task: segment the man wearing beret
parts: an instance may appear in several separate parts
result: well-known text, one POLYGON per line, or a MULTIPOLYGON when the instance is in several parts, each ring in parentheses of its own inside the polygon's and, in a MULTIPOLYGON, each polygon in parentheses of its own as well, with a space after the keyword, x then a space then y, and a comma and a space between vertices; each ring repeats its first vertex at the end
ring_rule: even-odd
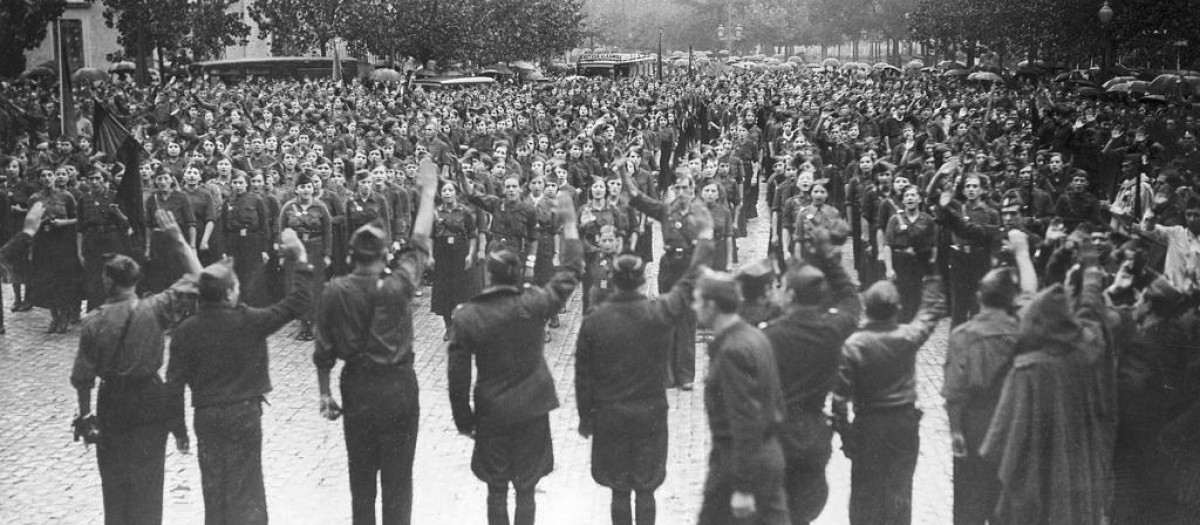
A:
POLYGON ((281 235, 283 250, 296 260, 294 283, 288 296, 270 307, 254 308, 240 303, 240 284, 230 259, 219 261, 202 270, 198 282, 200 307, 198 312, 181 323, 173 334, 167 378, 176 387, 177 403, 182 406, 184 385, 191 387, 195 428, 207 525, 236 524, 266 524, 268 520, 261 462, 262 434, 261 421, 263 397, 272 390, 268 370, 267 338, 309 308, 313 267, 307 263, 307 252, 294 231, 286 228, 281 235))
POLYGON ((382 491, 382 524, 410 524, 412 509, 412 471, 419 420, 418 385, 414 369, 412 303, 430 254, 435 194, 437 190, 437 167, 428 159, 422 160, 419 170, 420 201, 409 244, 388 264, 390 236, 373 221, 353 232, 350 243, 353 272, 330 281, 322 295, 317 312, 317 338, 313 358, 318 374, 321 414, 329 420, 337 419, 342 411, 331 395, 329 374, 338 359, 344 361, 340 384, 346 411, 344 426, 350 477, 353 525, 374 524, 377 487, 382 491))
POLYGON ((609 277, 616 290, 582 321, 576 347, 576 397, 580 418, 579 433, 585 437, 592 437, 592 477, 598 483, 612 490, 612 520, 614 525, 633 525, 635 513, 630 502, 631 492, 636 491, 636 524, 654 525, 656 512, 655 491, 665 480, 668 436, 667 422, 668 404, 662 378, 671 344, 671 327, 690 313, 689 306, 698 270, 711 259, 714 249, 712 219, 706 206, 693 206, 689 221, 699 240, 688 269, 674 285, 670 293, 651 300, 639 291, 645 284, 645 261, 636 253, 626 253, 615 257, 609 277))
POLYGON ((698 525, 723 525, 735 522, 758 525, 782 525, 790 522, 783 489, 784 457, 778 434, 783 418, 784 403, 775 356, 769 340, 756 328, 745 322, 737 313, 742 301, 738 281, 731 274, 710 271, 701 276, 693 293, 692 307, 699 325, 713 330, 714 336, 708 347, 710 366, 705 383, 705 407, 712 433, 712 447, 698 525))
POLYGON ((559 406, 553 378, 543 356, 545 324, 571 296, 583 270, 582 249, 572 195, 559 192, 555 211, 563 224, 560 258, 563 264, 545 286, 521 288, 523 264, 520 253, 508 247, 491 253, 486 263, 489 286, 478 296, 463 305, 453 314, 448 351, 448 386, 453 415, 458 431, 475 439, 471 467, 474 474, 488 485, 487 510, 489 525, 510 524, 507 510, 508 486, 512 484, 516 492, 515 525, 532 525, 536 514, 535 489, 539 480, 553 470, 553 454, 548 413, 559 406), (471 402, 472 359, 478 372, 474 390, 474 407, 471 402))

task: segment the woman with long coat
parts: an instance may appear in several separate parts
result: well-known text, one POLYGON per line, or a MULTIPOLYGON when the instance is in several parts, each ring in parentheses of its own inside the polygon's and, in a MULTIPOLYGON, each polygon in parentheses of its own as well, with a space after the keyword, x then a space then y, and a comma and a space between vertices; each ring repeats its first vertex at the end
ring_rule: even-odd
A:
MULTIPOLYGON (((471 298, 470 269, 474 263, 478 246, 476 215, 469 206, 459 200, 459 191, 455 182, 444 181, 440 190, 440 204, 435 208, 433 229, 431 311, 442 318, 448 330, 452 315, 457 306, 471 298)), ((448 339, 448 331, 444 338, 448 339)))

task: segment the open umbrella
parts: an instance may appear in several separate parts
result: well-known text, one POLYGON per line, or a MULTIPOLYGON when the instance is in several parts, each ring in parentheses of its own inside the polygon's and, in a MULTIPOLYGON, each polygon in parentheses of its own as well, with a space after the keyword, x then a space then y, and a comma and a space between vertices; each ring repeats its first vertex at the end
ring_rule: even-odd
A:
POLYGON ((942 76, 951 77, 964 77, 970 75, 970 71, 964 68, 957 68, 955 69, 951 69, 944 72, 942 76))
POLYGON ((874 69, 882 74, 894 74, 898 75, 904 73, 901 69, 895 66, 885 63, 875 64, 874 69))
POLYGON ((972 73, 968 76, 968 80, 986 82, 991 82, 996 83, 1003 82, 1003 78, 999 75, 995 73, 986 71, 979 71, 972 73))
POLYGON ((380 68, 382 69, 377 69, 371 72, 370 77, 373 81, 388 83, 398 83, 404 81, 404 75, 394 69, 388 68, 380 68))
POLYGON ((794 55, 787 58, 787 61, 790 62, 800 64, 806 63, 803 57, 798 55, 794 55))
POLYGON ((937 66, 938 67, 945 70, 962 69, 966 69, 966 65, 954 60, 945 60, 938 63, 937 66))
POLYGON ((840 67, 841 63, 838 59, 834 58, 827 58, 821 62, 823 66, 829 68, 835 68, 840 67))
POLYGON ((25 78, 39 78, 56 77, 56 72, 52 69, 40 66, 24 71, 21 76, 25 78))
POLYGON ((1099 88, 1091 87, 1082 87, 1076 90, 1076 91, 1080 96, 1093 98, 1101 96, 1102 92, 1099 88))
POLYGON ((918 70, 924 68, 925 66, 924 62, 919 59, 914 59, 905 64, 905 69, 914 69, 918 70))
POLYGON ((533 71, 532 70, 537 69, 531 62, 520 60, 509 63, 511 67, 514 68, 533 71))
POLYGON ((726 49, 721 49, 723 50, 719 50, 717 54, 721 56, 728 56, 730 55, 730 51, 726 49))
POLYGON ((95 68, 89 68, 85 67, 77 70, 72 74, 72 79, 76 82, 97 82, 107 80, 110 76, 105 72, 95 68))
POLYGON ((109 67, 109 73, 115 73, 132 72, 136 70, 136 66, 133 62, 125 61, 115 63, 109 67))
POLYGON ((1139 101, 1145 104, 1167 104, 1167 97, 1163 95, 1153 95, 1146 95, 1140 98, 1139 101))
POLYGON ((695 57, 694 63, 698 65, 705 66, 711 63, 711 60, 705 56, 695 57))
POLYGON ((1168 95, 1177 92, 1179 84, 1183 81, 1179 75, 1163 74, 1157 77, 1150 83, 1147 92, 1152 95, 1168 95))
MULTIPOLYGON (((481 71, 481 74, 486 74, 508 76, 514 75, 514 72, 509 67, 502 64, 493 64, 481 71)), ((565 64, 568 69, 569 65, 565 64)))
POLYGON ((1136 78, 1131 76, 1117 76, 1105 82, 1102 86, 1106 90, 1117 84, 1126 84, 1136 80, 1136 78))

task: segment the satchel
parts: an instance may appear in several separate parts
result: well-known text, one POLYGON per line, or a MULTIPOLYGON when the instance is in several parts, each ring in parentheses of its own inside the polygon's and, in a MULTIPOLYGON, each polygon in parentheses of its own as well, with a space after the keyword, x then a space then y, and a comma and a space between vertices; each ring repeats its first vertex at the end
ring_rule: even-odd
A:
MULTIPOLYGON (((140 377, 118 377, 111 379, 102 380, 98 401, 97 415, 101 429, 106 431, 126 429, 154 423, 173 421, 184 418, 183 395, 173 395, 173 389, 156 374, 140 377)), ((137 304, 136 299, 118 340, 118 348, 123 348, 129 331, 137 304)))

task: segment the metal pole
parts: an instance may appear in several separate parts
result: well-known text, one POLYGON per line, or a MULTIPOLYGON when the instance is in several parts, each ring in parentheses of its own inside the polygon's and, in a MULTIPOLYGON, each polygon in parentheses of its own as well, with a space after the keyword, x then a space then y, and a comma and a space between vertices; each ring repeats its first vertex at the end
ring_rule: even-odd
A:
POLYGON ((658 50, 657 77, 660 82, 663 78, 663 69, 662 56, 663 52, 662 41, 663 33, 663 29, 660 25, 659 29, 658 50))
POLYGON ((689 60, 689 78, 694 78, 693 55, 693 46, 689 44, 689 54, 688 52, 689 60))

